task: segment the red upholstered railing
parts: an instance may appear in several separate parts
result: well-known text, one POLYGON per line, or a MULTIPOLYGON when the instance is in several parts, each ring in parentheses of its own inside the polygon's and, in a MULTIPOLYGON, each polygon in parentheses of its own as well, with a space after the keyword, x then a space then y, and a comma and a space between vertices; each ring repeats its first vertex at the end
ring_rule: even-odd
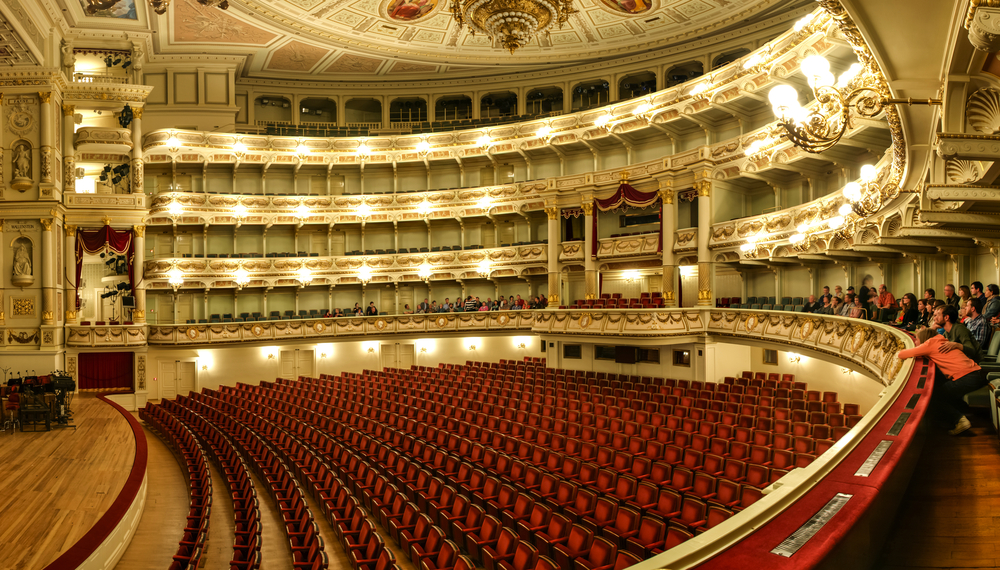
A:
POLYGON ((146 474, 148 452, 146 439, 140 423, 135 417, 121 406, 105 397, 104 393, 97 397, 115 408, 128 422, 135 440, 135 454, 131 471, 122 489, 110 507, 90 530, 58 558, 45 567, 45 570, 74 570, 90 557, 104 542, 118 526, 135 501, 146 474))

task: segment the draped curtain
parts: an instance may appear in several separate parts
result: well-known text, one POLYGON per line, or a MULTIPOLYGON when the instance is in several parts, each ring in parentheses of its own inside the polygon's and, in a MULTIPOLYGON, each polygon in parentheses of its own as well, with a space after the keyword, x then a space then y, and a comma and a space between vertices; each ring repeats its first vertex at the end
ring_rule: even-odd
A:
MULTIPOLYGON (((613 210, 623 205, 639 208, 646 208, 660 201, 660 228, 657 252, 661 252, 663 245, 663 204, 657 192, 640 192, 627 183, 622 182, 615 194, 605 199, 595 199, 594 203, 598 210, 603 211, 613 210)), ((594 238, 591 255, 596 256, 599 248, 599 243, 597 229, 597 214, 596 211, 592 221, 594 238)))
POLYGON ((79 380, 78 387, 82 390, 133 390, 133 352, 114 352, 112 353, 80 353, 79 358, 78 376, 79 380))
POLYGON ((134 237, 133 230, 116 230, 107 225, 97 230, 85 230, 81 229, 77 231, 76 248, 76 308, 79 309, 80 301, 78 291, 82 273, 84 254, 96 254, 108 252, 126 256, 130 288, 134 291, 134 237))

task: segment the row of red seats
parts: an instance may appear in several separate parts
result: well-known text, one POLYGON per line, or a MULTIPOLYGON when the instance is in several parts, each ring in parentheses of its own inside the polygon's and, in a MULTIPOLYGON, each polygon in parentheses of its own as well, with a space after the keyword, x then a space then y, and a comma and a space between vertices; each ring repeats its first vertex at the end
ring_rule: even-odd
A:
MULTIPOLYGON (((593 496, 592 494, 581 488, 576 496, 582 498, 588 495, 593 496)), ((550 477, 547 479, 543 479, 541 485, 545 485, 544 484, 546 480, 553 481, 555 480, 550 477)), ((466 463, 465 465, 467 470, 471 470, 471 465, 466 463)), ((545 491, 544 487, 539 487, 543 492, 545 491)), ((481 460, 478 464, 480 465, 484 464, 481 460)), ((627 481, 624 477, 621 481, 627 481)), ((488 459, 485 464, 489 464, 488 459)), ((759 493, 757 496, 759 497, 759 493)))
POLYGON ((205 405, 197 406, 195 396, 189 397, 179 396, 175 402, 168 401, 163 404, 188 409, 201 414, 230 436, 261 480, 267 484, 269 492, 276 503, 292 553, 292 566, 297 570, 322 570, 328 568, 328 560, 324 548, 323 540, 302 492, 276 447, 265 439, 266 433, 261 425, 247 422, 247 418, 238 418, 205 405))
POLYGON ((173 555, 169 570, 184 570, 188 568, 197 568, 201 562, 203 549, 208 539, 212 499, 211 475, 205 459, 205 452, 191 432, 172 414, 163 408, 148 403, 140 412, 140 417, 164 440, 174 453, 188 480, 190 500, 186 522, 177 552, 173 555))
MULTIPOLYGON (((412 492, 410 497, 425 502, 429 497, 431 501, 430 512, 444 528, 453 530, 452 538, 460 542, 469 542, 465 538, 475 541, 475 537, 470 537, 455 535, 460 530, 479 529, 484 528, 480 521, 485 521, 486 527, 494 529, 493 534, 500 525, 488 524, 489 520, 483 514, 483 501, 500 497, 491 497, 485 486, 481 491, 486 492, 472 495, 481 499, 480 504, 473 503, 467 496, 469 488, 462 485, 465 495, 455 493, 453 487, 438 485, 439 492, 434 490, 433 480, 428 485, 426 481, 431 478, 429 471, 421 471, 424 476, 423 484, 419 475, 414 479, 412 473, 415 469, 406 458, 397 456, 395 470, 389 472, 396 476, 395 482, 412 490, 412 485, 416 485, 416 490, 424 490, 428 492, 419 498, 412 492), (405 467, 398 466, 403 462, 407 463, 405 467)), ((418 513, 414 503, 404 504, 404 499, 397 494, 393 505, 383 510, 386 526, 391 529, 395 528, 397 515, 404 530, 401 543, 405 550, 409 547, 414 563, 420 563, 423 568, 441 568, 442 563, 448 564, 439 557, 446 556, 450 558, 455 549, 449 546, 446 540, 434 541, 435 536, 443 537, 445 532, 438 530, 438 534, 426 530, 433 526, 433 520, 424 515, 431 524, 423 524, 422 526, 433 544, 430 548, 439 552, 432 565, 427 565, 427 555, 420 544, 411 544, 414 538, 404 531, 419 526, 418 513), (444 554, 439 554, 443 550, 444 554)), ((528 543, 521 545, 520 552, 528 558, 518 561, 517 548, 511 541, 511 562, 513 568, 544 568, 548 570, 555 567, 551 562, 537 556, 538 548, 528 543)), ((628 556, 623 552, 621 557, 615 559, 621 564, 630 565, 640 561, 636 556, 628 556)), ((539 504, 532 509, 536 523, 540 513, 544 512, 551 516, 551 511, 543 505, 539 504)), ((533 518, 528 514, 527 521, 522 517, 516 517, 511 521, 523 530, 525 524, 533 518)), ((385 477, 381 477, 372 483, 374 491, 378 493, 380 481, 383 487, 387 485, 385 477)), ((502 540, 502 537, 479 537, 490 543, 502 540)), ((483 553, 481 549, 470 546, 470 552, 475 552, 477 557, 483 553)), ((490 565, 486 560, 493 560, 502 566, 505 561, 486 558, 483 564, 490 565)), ((509 528, 504 529, 509 536, 514 532, 509 528)), ((528 496, 522 498, 522 504, 527 504, 528 496)), ((488 543, 484 549, 491 553, 491 548, 488 543)), ((602 551, 599 547, 595 556, 602 551)), ((512 492, 514 487, 508 487, 512 492)), ((497 521, 495 515, 492 520, 497 521)), ((388 449, 378 444, 383 449, 388 449)))
POLYGON ((234 532, 233 557, 230 562, 230 570, 249 570, 259 568, 261 561, 261 531, 259 502, 247 467, 232 441, 221 430, 201 416, 170 401, 164 401, 163 406, 196 435, 215 463, 224 478, 232 500, 234 517, 234 532))

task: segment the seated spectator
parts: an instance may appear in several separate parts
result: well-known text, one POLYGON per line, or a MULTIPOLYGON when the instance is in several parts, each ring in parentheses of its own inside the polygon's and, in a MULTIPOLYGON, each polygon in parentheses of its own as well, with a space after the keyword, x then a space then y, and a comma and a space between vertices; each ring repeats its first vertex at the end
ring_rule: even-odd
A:
POLYGON ((827 286, 822 287, 822 293, 819 299, 823 300, 824 304, 828 301, 832 301, 832 296, 830 292, 830 288, 827 286))
POLYGON ((972 336, 976 340, 980 347, 987 346, 989 335, 989 327, 982 313, 983 302, 979 299, 973 298, 966 302, 966 319, 964 323, 972 336))
POLYGON ((369 305, 366 310, 366 316, 378 316, 378 311, 376 307, 375 306, 374 302, 370 302, 369 305))
POLYGON ((883 323, 893 319, 898 309, 896 300, 892 293, 888 291, 885 284, 879 285, 878 293, 877 308, 881 310, 882 314, 880 319, 883 323))
POLYGON ((980 346, 972 336, 968 328, 958 320, 958 311, 952 306, 945 305, 935 310, 934 315, 934 326, 943 331, 943 335, 948 342, 943 345, 941 350, 945 352, 958 349, 963 351, 965 355, 975 362, 979 362, 981 358, 980 346))
POLYGON ((842 299, 844 299, 844 294, 841 286, 839 285, 838 285, 834 287, 834 291, 833 295, 834 297, 838 297, 842 299))
POLYGON ((328 310, 326 310, 323 315, 323 318, 330 318, 333 316, 331 312, 328 310))
POLYGON ((476 303, 473 297, 470 294, 466 299, 463 308, 464 312, 474 312, 476 309, 476 303))
POLYGON ((547 308, 548 301, 547 297, 543 294, 541 294, 540 297, 541 307, 539 308, 547 308))
POLYGON ((859 298, 855 297, 853 305, 850 309, 849 316, 853 318, 867 319, 867 311, 863 304, 859 298))
POLYGON ((429 310, 430 313, 435 313, 440 312, 440 308, 436 300, 432 302, 432 303, 429 310))
POLYGON ((924 290, 924 299, 934 299, 936 295, 935 296, 935 291, 933 288, 929 288, 924 290))
POLYGON ((975 281, 970 285, 970 289, 972 298, 979 298, 985 302, 986 296, 984 292, 984 288, 981 282, 975 281))
POLYGON ((836 296, 833 308, 834 310, 832 314, 845 317, 850 317, 855 307, 855 302, 856 296, 852 294, 848 294, 844 300, 838 303, 836 296))
POLYGON ((356 303, 353 309, 353 312, 354 316, 364 316, 364 310, 361 308, 359 303, 356 303))
POLYGON ((876 320, 879 314, 878 301, 878 293, 876 289, 870 287, 868 295, 869 295, 866 307, 868 314, 867 318, 871 320, 876 320))
POLYGON ((944 288, 945 296, 944 300, 947 304, 952 305, 957 307, 959 305, 960 299, 956 294, 955 287, 951 284, 947 284, 944 288))
POLYGON ((427 313, 431 312, 431 307, 426 297, 422 302, 417 305, 416 313, 427 313))
POLYGON ((931 318, 931 313, 930 309, 933 305, 933 301, 925 299, 918 299, 917 306, 918 317, 916 323, 916 327, 928 326, 931 318))
POLYGON ((831 300, 823 297, 823 307, 815 312, 821 314, 833 315, 834 313, 833 305, 831 300))
POLYGON ((482 303, 479 308, 478 311, 482 312, 486 311, 490 311, 490 307, 488 303, 482 303))
POLYGON ((526 304, 524 300, 522 299, 520 295, 517 295, 516 298, 515 303, 518 308, 518 309, 522 309, 522 310, 526 308, 526 304))
POLYGON ((963 285, 959 289, 959 300, 956 306, 959 307, 965 306, 967 300, 971 298, 972 296, 969 286, 963 285))
POLYGON ((333 317, 336 318, 343 317, 345 316, 341 308, 336 308, 333 313, 333 317))
POLYGON ((414 311, 411 309, 409 304, 404 304, 403 314, 405 315, 409 315, 414 314, 414 311))
POLYGON ((893 325, 908 330, 914 330, 916 322, 919 316, 917 310, 917 301, 915 296, 911 293, 906 293, 900 300, 900 305, 899 316, 894 320, 893 325))
POLYGON ((952 435, 957 435, 969 429, 971 424, 962 411, 965 406, 963 399, 965 395, 979 389, 987 384, 986 375, 978 365, 961 352, 953 349, 945 349, 950 343, 942 336, 937 334, 933 329, 921 328, 916 331, 918 346, 899 352, 898 358, 903 359, 924 356, 934 362, 940 374, 932 394, 932 400, 939 415, 950 426, 954 426, 948 431, 952 435))
POLYGON ((810 313, 815 313, 824 307, 822 301, 818 301, 815 295, 811 295, 808 297, 808 301, 803 308, 803 312, 810 313))
POLYGON ((509 308, 507 300, 501 296, 498 301, 498 305, 497 310, 509 310, 509 308))
POLYGON ((985 321, 988 325, 993 326, 1000 325, 1000 287, 995 284, 989 284, 985 290, 986 302, 983 308, 982 314, 985 321))

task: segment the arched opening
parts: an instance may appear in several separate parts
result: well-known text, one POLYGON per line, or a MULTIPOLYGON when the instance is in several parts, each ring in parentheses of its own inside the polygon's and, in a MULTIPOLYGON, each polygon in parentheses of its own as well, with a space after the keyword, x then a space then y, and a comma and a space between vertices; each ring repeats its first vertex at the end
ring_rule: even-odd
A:
POLYGON ((719 68, 739 59, 751 51, 747 48, 740 48, 723 54, 715 58, 712 63, 712 70, 719 68))
POLYGON ((486 118, 506 117, 517 115, 517 97, 516 93, 507 91, 485 94, 481 99, 480 108, 480 118, 486 118))
POLYGON ((399 98, 391 101, 389 113, 390 126, 413 126, 409 124, 423 122, 427 121, 427 104, 425 100, 420 98, 399 98))
POLYGON ((579 111, 607 104, 609 103, 609 82, 599 79, 586 82, 580 83, 573 87, 572 104, 571 112, 579 111))
POLYGON ((300 101, 300 124, 305 126, 310 123, 335 124, 337 121, 337 107, 335 102, 326 98, 308 98, 300 101))
POLYGON ((454 95, 439 98, 435 104, 435 121, 447 121, 467 119, 471 119, 472 115, 472 102, 470 97, 463 95, 454 95))
POLYGON ((346 101, 345 108, 345 117, 348 127, 371 128, 381 128, 382 112, 382 102, 373 98, 357 98, 346 101))
POLYGON ((292 117, 291 104, 290 100, 284 97, 262 96, 255 99, 255 116, 258 124, 267 127, 284 126, 291 125, 292 117))
POLYGON ((702 62, 694 61, 675 66, 667 71, 666 76, 666 87, 671 87, 685 82, 693 78, 703 75, 704 71, 704 66, 702 62))
POLYGON ((646 95, 656 90, 656 75, 652 72, 647 71, 641 73, 629 75, 621 79, 619 83, 619 99, 623 100, 646 95))
POLYGON ((545 87, 531 90, 526 94, 526 111, 528 115, 540 116, 550 113, 563 111, 563 90, 559 87, 545 87))

